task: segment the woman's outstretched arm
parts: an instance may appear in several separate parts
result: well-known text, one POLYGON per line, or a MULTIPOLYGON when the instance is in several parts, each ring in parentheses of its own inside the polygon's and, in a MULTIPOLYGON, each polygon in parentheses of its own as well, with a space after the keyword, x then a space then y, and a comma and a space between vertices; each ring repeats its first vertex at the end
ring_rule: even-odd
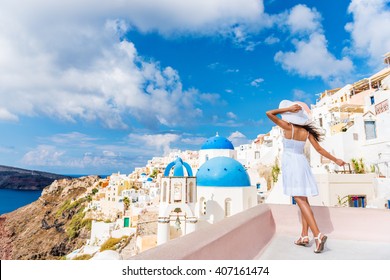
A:
POLYGON ((314 137, 310 134, 309 136, 309 140, 310 142, 318 153, 327 158, 331 160, 337 164, 337 165, 342 166, 346 164, 342 159, 339 159, 335 157, 332 155, 327 151, 316 141, 314 137))

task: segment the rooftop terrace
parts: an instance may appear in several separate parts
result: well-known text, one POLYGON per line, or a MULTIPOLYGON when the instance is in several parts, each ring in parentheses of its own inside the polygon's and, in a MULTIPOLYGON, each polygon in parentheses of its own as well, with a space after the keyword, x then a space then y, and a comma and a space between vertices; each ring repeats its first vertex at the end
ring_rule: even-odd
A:
POLYGON ((261 204, 241 213, 225 219, 218 223, 198 230, 181 238, 175 239, 131 258, 145 260, 159 259, 163 260, 186 259, 199 260, 203 259, 226 260, 249 260, 253 259, 280 260, 304 259, 361 260, 390 260, 390 210, 337 207, 325 207, 317 206, 312 208, 322 233, 329 235, 324 251, 320 254, 314 254, 315 242, 311 240, 309 248, 294 245, 293 242, 300 236, 300 219, 299 208, 294 205, 261 204))

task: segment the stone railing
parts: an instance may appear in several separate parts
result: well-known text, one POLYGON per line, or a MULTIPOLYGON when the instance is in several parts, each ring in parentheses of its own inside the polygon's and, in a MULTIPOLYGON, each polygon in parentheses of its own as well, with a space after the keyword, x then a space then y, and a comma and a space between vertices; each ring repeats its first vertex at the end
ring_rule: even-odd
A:
MULTIPOLYGON (((295 205, 261 204, 228 218, 216 224, 198 230, 192 233, 170 241, 131 258, 137 260, 170 260, 174 259, 181 260, 185 259, 202 260, 257 259, 267 250, 267 246, 276 234, 280 235, 298 237, 300 233, 300 215, 299 208, 295 205)), ((375 209, 340 207, 332 207, 314 206, 312 208, 318 224, 322 232, 333 239, 340 239, 375 242, 383 242, 390 243, 390 210, 382 209, 375 209)))

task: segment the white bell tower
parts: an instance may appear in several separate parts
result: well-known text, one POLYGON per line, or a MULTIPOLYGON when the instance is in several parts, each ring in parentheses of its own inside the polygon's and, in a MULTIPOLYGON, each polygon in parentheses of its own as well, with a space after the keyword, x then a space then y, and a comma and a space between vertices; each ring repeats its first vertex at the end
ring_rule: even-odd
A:
POLYGON ((191 167, 180 158, 178 157, 175 161, 171 162, 166 168, 160 186, 160 198, 158 224, 157 245, 163 244, 169 240, 191 232, 195 231, 198 221, 195 215, 195 206, 197 199, 196 179, 193 175, 191 167))

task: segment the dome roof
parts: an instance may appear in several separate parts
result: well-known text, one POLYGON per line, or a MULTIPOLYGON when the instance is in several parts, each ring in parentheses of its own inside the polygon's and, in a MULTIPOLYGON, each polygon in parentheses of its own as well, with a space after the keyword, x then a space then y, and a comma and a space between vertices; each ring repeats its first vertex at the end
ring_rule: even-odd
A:
POLYGON ((147 178, 148 183, 149 182, 152 182, 153 180, 153 179, 149 177, 150 178, 147 178))
POLYGON ((197 177, 197 186, 218 187, 250 187, 250 181, 249 176, 242 164, 236 160, 232 158, 226 157, 215 157, 205 162, 199 169, 196 175, 197 177))
POLYGON ((234 147, 232 143, 226 138, 218 135, 218 132, 217 135, 208 139, 208 140, 202 145, 201 150, 208 149, 227 149, 234 150, 234 147))
POLYGON ((170 172, 172 168, 174 169, 173 172, 173 176, 176 177, 183 177, 184 175, 184 170, 185 168, 187 172, 187 176, 188 176, 192 177, 193 175, 192 170, 189 164, 182 161, 183 160, 179 157, 177 157, 176 160, 168 164, 164 172, 164 176, 167 177, 170 175, 170 172))

